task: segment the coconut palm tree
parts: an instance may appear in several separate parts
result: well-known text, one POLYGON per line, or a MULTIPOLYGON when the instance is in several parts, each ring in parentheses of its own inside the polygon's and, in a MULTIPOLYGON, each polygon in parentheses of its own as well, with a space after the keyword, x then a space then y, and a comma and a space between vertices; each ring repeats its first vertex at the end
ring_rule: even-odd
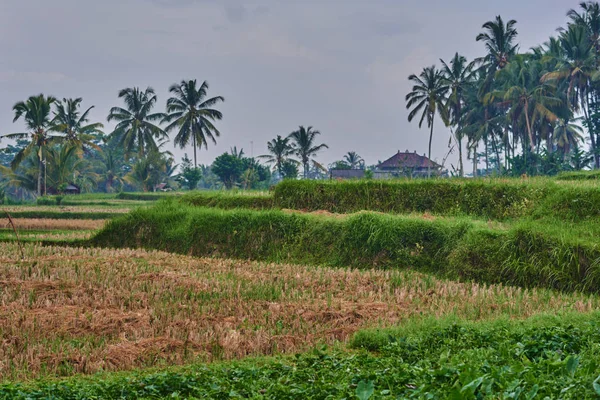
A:
MULTIPOLYGON (((442 73, 433 66, 424 68, 420 75, 410 75, 408 79, 414 83, 411 92, 406 95, 406 108, 410 110, 407 121, 411 122, 420 113, 419 128, 421 128, 424 121, 427 120, 427 125, 430 129, 428 158, 431 160, 431 149, 434 126, 434 121, 436 113, 445 121, 447 120, 445 109, 444 99, 449 87, 445 81, 442 73)), ((428 169, 428 177, 431 177, 431 169, 429 164, 428 169)))
POLYGON ((273 164, 273 170, 278 172, 280 176, 284 176, 284 171, 283 171, 285 163, 289 161, 296 161, 289 158, 294 155, 296 150, 292 143, 290 143, 290 137, 283 138, 278 134, 277 137, 266 143, 269 154, 258 156, 259 159, 264 159, 266 163, 273 164))
POLYGON ((197 158, 196 149, 203 146, 207 149, 208 139, 216 144, 216 137, 220 136, 219 130, 214 126, 213 122, 217 120, 221 120, 223 116, 221 112, 211 107, 225 100, 222 96, 218 96, 210 98, 206 98, 209 87, 205 80, 198 88, 196 79, 187 81, 184 80, 177 84, 172 85, 169 90, 173 95, 167 102, 167 114, 163 121, 170 124, 166 127, 167 133, 177 128, 178 130, 174 140, 174 144, 184 148, 191 142, 194 150, 194 167, 197 167, 197 158))
POLYGON ((50 188, 51 193, 62 193, 67 185, 71 183, 76 183, 83 189, 87 188, 89 191, 95 187, 97 175, 92 169, 92 165, 88 159, 79 156, 79 148, 69 143, 65 143, 59 146, 52 146, 47 149, 46 163, 48 187, 50 188))
POLYGON ((88 107, 82 114, 79 109, 83 100, 80 97, 75 99, 64 99, 56 103, 56 109, 54 113, 51 130, 64 135, 63 140, 79 149, 86 150, 91 147, 96 149, 100 148, 92 142, 95 134, 102 134, 101 128, 103 128, 103 123, 89 123, 88 114, 95 106, 88 107))
POLYGON ((344 161, 350 166, 350 169, 356 169, 364 165, 364 160, 355 151, 351 151, 344 155, 343 160, 344 161))
POLYGON ((464 176, 462 149, 462 140, 464 135, 462 131, 462 116, 466 98, 465 93, 474 83, 474 70, 473 72, 474 63, 468 63, 465 57, 456 53, 448 65, 445 61, 440 59, 443 67, 442 69, 443 77, 449 88, 448 96, 446 100, 446 107, 450 124, 454 126, 454 133, 458 145, 459 153, 459 176, 464 176))
POLYGON ((123 147, 125 151, 125 157, 128 159, 132 152, 137 151, 138 155, 142 158, 149 152, 157 151, 158 147, 155 140, 166 137, 166 132, 155 123, 165 118, 163 113, 150 113, 157 101, 157 97, 153 89, 149 87, 143 91, 136 87, 121 90, 118 96, 123 99, 126 108, 118 107, 111 108, 108 118, 108 122, 116 120, 117 124, 110 136, 116 137, 119 145, 123 147))
MULTIPOLYGON (((596 72, 594 52, 592 44, 589 40, 585 26, 579 25, 570 25, 561 35, 559 39, 563 52, 563 56, 558 62, 555 70, 547 73, 541 78, 542 82, 551 81, 565 82, 567 84, 566 97, 573 113, 582 112, 587 126, 591 128, 590 109, 590 104, 591 80, 596 77, 596 72)), ((596 150, 597 146, 595 134, 593 129, 588 129, 589 133, 592 151, 595 155, 595 168, 600 167, 600 159, 597 154, 596 150)))
POLYGON ((567 154, 571 153, 571 149, 578 148, 579 144, 583 142, 582 129, 580 126, 568 122, 567 120, 559 119, 556 123, 553 132, 553 141, 557 148, 563 154, 563 160, 565 159, 567 154))
POLYGON ((516 54, 518 47, 515 43, 518 33, 515 27, 517 20, 509 20, 505 25, 501 16, 496 16, 496 20, 487 22, 481 27, 486 31, 481 33, 476 37, 476 41, 480 41, 484 42, 488 54, 480 60, 487 64, 492 72, 505 67, 508 63, 511 57, 516 54))
POLYGON ((46 97, 42 94, 36 96, 32 96, 24 102, 18 102, 13 107, 14 115, 13 123, 22 118, 24 121, 28 132, 24 133, 16 133, 4 135, 5 138, 18 139, 30 138, 30 143, 24 148, 16 154, 11 164, 12 169, 15 170, 24 159, 34 152, 37 154, 38 167, 37 170, 37 195, 41 196, 43 192, 42 187, 42 183, 44 159, 44 151, 46 147, 55 137, 49 131, 52 125, 51 120, 51 108, 56 99, 51 96, 46 97))
POLYGON ((329 148, 327 144, 315 144, 317 136, 321 134, 318 130, 313 130, 313 127, 310 126, 306 128, 300 125, 299 129, 289 134, 288 138, 292 139, 295 147, 295 154, 299 157, 304 169, 304 178, 308 178, 309 166, 310 160, 316 165, 323 169, 323 167, 312 158, 320 151, 325 148, 329 148))

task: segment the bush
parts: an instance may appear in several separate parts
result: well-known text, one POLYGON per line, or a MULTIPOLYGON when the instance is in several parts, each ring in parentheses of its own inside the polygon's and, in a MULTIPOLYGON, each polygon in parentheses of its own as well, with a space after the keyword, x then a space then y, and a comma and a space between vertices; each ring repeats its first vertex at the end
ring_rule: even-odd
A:
POLYGON ((53 205, 57 205, 57 201, 55 197, 51 196, 41 196, 36 199, 37 206, 38 205, 42 205, 46 206, 53 205))
POLYGON ((596 170, 591 171, 580 171, 562 172, 557 175, 555 179, 558 180, 593 180, 600 179, 600 171, 596 170))

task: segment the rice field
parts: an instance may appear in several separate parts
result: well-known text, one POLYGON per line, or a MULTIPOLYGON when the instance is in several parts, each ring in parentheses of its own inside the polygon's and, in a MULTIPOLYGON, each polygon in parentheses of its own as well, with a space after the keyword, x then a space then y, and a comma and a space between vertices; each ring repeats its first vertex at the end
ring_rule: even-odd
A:
POLYGON ((415 318, 453 316, 473 320, 498 317, 525 318, 541 312, 591 311, 599 307, 599 297, 591 295, 557 293, 546 290, 527 290, 499 285, 490 286, 446 281, 410 271, 392 271, 336 269, 299 265, 270 264, 226 259, 197 258, 160 252, 40 246, 35 244, 25 244, 23 260, 16 243, 1 243, 0 248, 0 337, 3 345, 0 351, 0 380, 27 379, 192 363, 196 362, 235 359, 250 356, 284 354, 306 351, 318 344, 345 343, 358 329, 394 326, 415 318))

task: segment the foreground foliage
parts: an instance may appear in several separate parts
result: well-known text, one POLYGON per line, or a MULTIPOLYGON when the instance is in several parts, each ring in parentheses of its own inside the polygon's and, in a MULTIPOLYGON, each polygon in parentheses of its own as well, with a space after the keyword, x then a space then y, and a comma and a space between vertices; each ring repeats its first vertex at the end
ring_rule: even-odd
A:
MULTIPOLYGON (((596 398, 600 393, 598 374, 598 348, 600 315, 547 317, 518 323, 505 321, 474 324, 449 320, 417 326, 411 325, 403 331, 396 331, 377 346, 378 354, 366 353, 328 352, 321 349, 292 358, 248 360, 244 362, 194 366, 163 371, 98 376, 91 380, 81 378, 60 382, 42 382, 29 386, 10 384, 0 387, 0 397, 21 399, 44 399, 48 398, 77 399, 99 398, 110 399, 155 398, 219 398, 314 399, 333 398, 384 399, 404 398, 427 399, 469 399, 492 398, 530 399, 539 398, 582 399, 596 398)), ((371 332, 357 336, 356 345, 360 345, 371 332)))

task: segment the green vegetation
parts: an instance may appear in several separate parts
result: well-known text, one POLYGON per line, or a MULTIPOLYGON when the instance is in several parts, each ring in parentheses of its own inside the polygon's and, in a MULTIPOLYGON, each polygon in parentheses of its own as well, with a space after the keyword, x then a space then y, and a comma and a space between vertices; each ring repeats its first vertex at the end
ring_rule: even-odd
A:
POLYGON ((507 179, 491 179, 489 180, 419 180, 320 182, 316 181, 285 181, 275 187, 274 196, 274 204, 279 208, 295 209, 312 211, 323 210, 339 213, 345 213, 367 210, 396 213, 425 212, 442 215, 466 215, 497 220, 503 220, 534 215, 538 217, 553 215, 569 220, 579 220, 593 218, 598 215, 600 208, 600 187, 595 185, 557 183, 548 179, 511 180, 507 179))
POLYGON ((499 321, 491 323, 467 323, 451 319, 420 324, 411 324, 403 329, 358 334, 353 342, 356 347, 362 346, 378 350, 377 355, 364 352, 351 353, 318 349, 295 357, 258 359, 146 372, 98 375, 93 378, 77 378, 59 382, 43 382, 29 385, 9 384, 0 387, 0 396, 16 399, 60 398, 65 399, 101 398, 108 399, 143 398, 304 398, 308 399, 327 398, 389 399, 402 398, 441 398, 474 399, 490 397, 533 399, 538 398, 552 398, 560 393, 560 399, 592 399, 600 395, 598 368, 599 314, 585 315, 562 315, 558 317, 545 316, 523 322, 499 321))
POLYGON ((258 209, 270 209, 274 207, 273 200, 273 196, 260 192, 239 192, 241 193, 220 191, 221 192, 201 192, 195 191, 183 195, 178 199, 182 203, 195 206, 225 209, 239 208, 258 209))
MULTIPOLYGON (((600 250, 594 241, 579 236, 576 228, 562 222, 547 220, 543 223, 527 221, 512 224, 496 226, 464 218, 433 218, 425 216, 396 216, 371 213, 360 213, 340 218, 288 213, 273 210, 260 212, 247 210, 225 211, 187 207, 171 202, 166 202, 155 208, 138 210, 112 221, 91 241, 97 246, 157 249, 185 254, 233 257, 282 262, 291 262, 365 268, 414 268, 452 278, 471 279, 487 283, 503 283, 527 287, 538 286, 566 290, 582 290, 594 292, 600 289, 600 272, 598 265, 600 250)), ((598 225, 591 225, 592 232, 600 232, 598 225)))

